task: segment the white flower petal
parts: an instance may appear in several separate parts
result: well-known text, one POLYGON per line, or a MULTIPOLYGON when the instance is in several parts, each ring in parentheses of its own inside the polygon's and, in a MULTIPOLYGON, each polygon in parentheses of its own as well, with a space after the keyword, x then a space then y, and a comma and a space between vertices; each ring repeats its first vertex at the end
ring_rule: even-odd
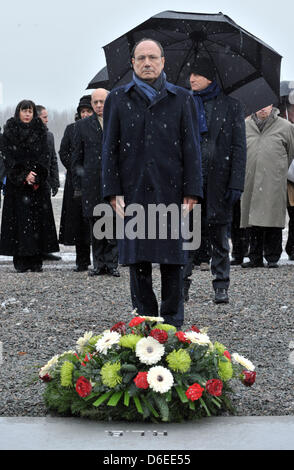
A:
POLYGON ((163 393, 165 393, 170 390, 173 385, 174 380, 173 379, 173 375, 168 369, 161 366, 157 366, 150 368, 150 369, 147 375, 147 380, 150 387, 150 388, 156 392, 163 393))
POLYGON ((136 345, 136 355, 142 363, 150 365, 155 364, 159 361, 164 354, 165 350, 163 345, 158 342, 158 341, 151 337, 146 337, 148 338, 143 338, 138 341, 136 345))

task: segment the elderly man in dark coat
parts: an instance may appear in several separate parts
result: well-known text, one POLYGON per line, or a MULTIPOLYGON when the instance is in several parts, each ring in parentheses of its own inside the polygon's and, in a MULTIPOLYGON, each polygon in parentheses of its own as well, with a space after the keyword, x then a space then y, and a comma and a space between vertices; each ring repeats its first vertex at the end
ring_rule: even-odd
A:
POLYGON ((230 266, 228 232, 229 225, 232 220, 232 207, 240 198, 244 188, 246 156, 245 122, 241 103, 235 99, 224 95, 216 81, 216 73, 212 64, 208 59, 199 57, 192 68, 190 76, 190 83, 194 99, 198 109, 201 135, 201 147, 204 195, 201 208, 202 212, 202 226, 207 228, 206 232, 211 249, 211 270, 214 277, 213 282, 216 303, 225 303, 229 302, 228 293, 230 278, 230 266))
MULTIPOLYGON (((79 272, 88 271, 88 267, 91 263, 90 254, 90 232, 89 221, 83 215, 81 198, 74 198, 74 192, 72 172, 72 163, 74 144, 74 130, 76 122, 73 122, 66 127, 60 146, 59 154, 61 162, 67 170, 63 196, 59 235, 59 243, 71 246, 75 244, 76 256, 74 272, 79 272)), ((76 120, 85 119, 93 114, 93 109, 91 103, 91 95, 85 95, 80 98, 77 110, 76 120)))
POLYGON ((101 170, 101 161, 103 130, 103 112, 104 104, 108 91, 102 88, 93 91, 91 101, 94 112, 92 116, 76 122, 74 136, 74 148, 72 162, 73 185, 74 189, 74 197, 78 198, 81 197, 83 214, 89 221, 90 227, 93 262, 94 269, 89 271, 89 276, 94 276, 104 274, 109 274, 116 277, 120 276, 117 268, 118 264, 118 250, 116 240, 105 238, 98 240, 94 235, 93 231, 97 218, 93 214, 95 206, 102 201, 101 170))
MULTIPOLYGON (((117 212, 123 216, 129 205, 134 203, 140 205, 146 215, 151 205, 165 204, 165 208, 173 203, 180 210, 183 203, 187 211, 191 210, 202 193, 202 184, 200 151, 194 124, 197 120, 196 108, 188 91, 167 82, 164 73, 164 53, 160 44, 153 40, 143 39, 134 47, 132 61, 134 70, 133 79, 130 83, 111 92, 105 103, 104 119, 103 168, 103 185, 104 197, 108 199, 117 212)), ((158 303, 152 287, 152 263, 159 263, 161 272, 161 306, 160 313, 166 322, 178 327, 183 324, 182 267, 187 261, 187 252, 183 248, 183 238, 169 236, 164 240, 157 235, 155 238, 125 237, 119 244, 121 262, 130 265, 130 275, 132 302, 139 315, 158 316, 158 303)), ((125 217, 125 228, 130 218, 125 217)))

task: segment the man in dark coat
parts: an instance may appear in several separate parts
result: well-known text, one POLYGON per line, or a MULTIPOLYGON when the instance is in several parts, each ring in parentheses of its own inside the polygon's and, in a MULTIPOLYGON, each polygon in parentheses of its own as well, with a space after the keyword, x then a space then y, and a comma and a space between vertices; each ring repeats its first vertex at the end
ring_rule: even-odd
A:
POLYGON ((74 190, 74 197, 79 198, 81 197, 83 214, 89 221, 91 238, 93 263, 93 270, 88 271, 89 276, 94 276, 102 274, 109 274, 116 277, 120 276, 117 268, 118 264, 118 250, 116 240, 104 238, 100 240, 96 239, 93 231, 95 223, 98 219, 92 214, 96 205, 102 202, 101 171, 101 161, 103 130, 103 112, 104 104, 108 91, 102 88, 93 91, 91 101, 94 112, 92 116, 76 122, 74 136, 74 147, 72 163, 73 184, 74 190))
POLYGON ((225 303, 229 302, 228 293, 230 278, 230 266, 228 232, 229 226, 232 220, 232 207, 239 200, 244 187, 246 156, 245 122, 242 107, 239 101, 225 95, 220 89, 216 81, 216 73, 211 62, 205 58, 198 58, 191 70, 190 79, 190 84, 200 119, 202 135, 201 146, 204 192, 204 197, 201 208, 202 212, 202 225, 207 227, 210 245, 212 249, 211 270, 214 277, 213 282, 216 303, 225 303))
MULTIPOLYGON (((59 186, 60 188, 59 173, 57 157, 55 149, 54 136, 52 132, 48 130, 48 111, 44 106, 40 105, 36 105, 37 112, 39 117, 42 121, 46 127, 47 131, 47 140, 49 151, 49 169, 48 182, 50 186, 50 190, 52 193, 52 197, 55 197, 58 192, 59 186)), ((43 253, 43 260, 56 261, 61 260, 61 257, 50 253, 43 253)))
MULTIPOLYGON (((177 208, 180 215, 183 203, 187 213, 191 210, 202 195, 202 181, 199 143, 195 131, 193 121, 197 122, 196 108, 188 91, 167 82, 164 73, 164 52, 161 45, 154 40, 143 39, 134 47, 132 62, 134 70, 133 80, 125 86, 112 90, 105 103, 104 120, 103 163, 103 195, 122 217, 132 203, 142 206, 146 217, 151 206, 162 204, 167 208, 171 203, 177 208)), ((121 263, 130 265, 130 278, 132 302, 138 314, 155 316, 159 314, 157 300, 152 287, 152 263, 159 263, 161 274, 161 306, 160 313, 166 322, 178 327, 182 326, 184 319, 182 288, 182 268, 187 259, 187 252, 183 248, 183 239, 180 235, 173 239, 171 232, 166 239, 162 239, 157 233, 155 237, 126 237, 119 241, 119 254, 121 263)), ((125 230, 130 217, 124 217, 125 230)))
POLYGON ((91 263, 90 254, 90 232, 89 221, 83 215, 81 198, 74 198, 74 191, 72 173, 72 163, 74 144, 74 130, 76 121, 87 118, 94 113, 91 103, 91 95, 85 95, 80 98, 75 119, 75 121, 66 127, 60 146, 59 155, 62 163, 67 170, 64 188, 60 223, 59 238, 59 242, 64 245, 75 246, 76 256, 74 272, 79 272, 88 271, 88 267, 91 263))

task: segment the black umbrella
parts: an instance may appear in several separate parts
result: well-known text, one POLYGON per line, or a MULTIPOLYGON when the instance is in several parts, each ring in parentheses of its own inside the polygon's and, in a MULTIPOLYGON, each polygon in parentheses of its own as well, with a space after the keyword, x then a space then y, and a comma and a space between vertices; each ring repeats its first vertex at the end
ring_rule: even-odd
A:
POLYGON ((106 66, 101 69, 89 83, 87 87, 87 89, 91 89, 102 88, 109 89, 109 80, 107 68, 106 66))
POLYGON ((275 104, 279 102, 281 56, 262 41, 243 29, 223 13, 210 14, 185 13, 170 11, 166 11, 157 14, 104 47, 110 84, 111 88, 127 83, 132 78, 131 59, 131 52, 135 43, 143 38, 155 39, 161 43, 165 52, 165 70, 168 80, 177 85, 187 87, 191 66, 196 63, 199 57, 209 57, 215 66, 219 83, 225 93, 239 99, 244 103, 246 115, 256 111, 269 104, 275 104))

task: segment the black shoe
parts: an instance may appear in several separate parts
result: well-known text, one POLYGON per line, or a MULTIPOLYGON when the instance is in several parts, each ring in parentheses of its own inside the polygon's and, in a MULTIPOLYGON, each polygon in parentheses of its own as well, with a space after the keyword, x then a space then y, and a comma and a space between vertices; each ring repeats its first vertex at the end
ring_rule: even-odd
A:
POLYGON ((242 268, 253 268, 264 267, 264 265, 263 261, 254 262, 252 261, 247 261, 249 262, 244 262, 241 264, 242 268))
POLYGON ((228 292, 227 294, 227 289, 223 288, 216 288, 215 293, 215 300, 214 300, 216 304, 223 303, 228 303, 229 301, 228 292))
POLYGON ((95 268, 88 271, 88 276, 92 277, 95 276, 102 275, 106 274, 106 272, 104 268, 98 268, 100 269, 95 268))
POLYGON ((230 263, 231 266, 235 266, 240 265, 243 263, 243 258, 234 258, 236 259, 232 259, 230 263))
POLYGON ((108 274, 115 277, 120 277, 120 275, 119 271, 115 268, 106 268, 108 267, 105 268, 106 274, 108 274))
POLYGON ((61 256, 54 255, 51 253, 44 253, 42 254, 42 258, 43 260, 52 261, 58 261, 62 259, 61 256))
POLYGON ((19 273, 24 273, 29 271, 29 268, 27 267, 18 267, 17 269, 16 267, 16 272, 19 273))
POLYGON ((268 262, 268 268, 278 268, 279 267, 278 263, 274 262, 268 262))
POLYGON ((43 272, 43 269, 41 265, 35 265, 30 268, 32 272, 43 272))
POLYGON ((80 266, 76 266, 73 270, 75 272, 81 272, 88 271, 88 266, 78 265, 80 266))

